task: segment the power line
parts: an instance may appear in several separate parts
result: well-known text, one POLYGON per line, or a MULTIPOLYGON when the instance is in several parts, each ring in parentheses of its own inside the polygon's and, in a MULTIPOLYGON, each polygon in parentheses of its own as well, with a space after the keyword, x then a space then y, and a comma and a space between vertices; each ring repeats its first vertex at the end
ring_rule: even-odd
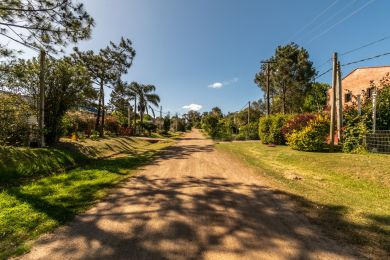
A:
POLYGON ((353 16, 366 7, 370 4, 376 0, 370 0, 363 5, 356 9, 348 15, 343 18, 331 26, 327 28, 327 29, 323 31, 319 34, 312 38, 308 43, 308 44, 317 39, 323 35, 327 33, 335 27, 348 19, 353 16))
MULTIPOLYGON (((343 67, 359 63, 366 61, 376 59, 385 56, 390 55, 390 52, 385 52, 387 53, 384 53, 370 57, 354 61, 346 63, 341 65, 341 67, 343 67)), ((314 80, 315 80, 332 71, 332 68, 329 68, 329 69, 314 78, 314 80)))
POLYGON ((385 56, 390 55, 390 52, 386 52, 386 53, 381 54, 366 58, 351 62, 340 65, 343 67, 348 66, 354 64, 360 63, 366 61, 378 58, 385 56))
POLYGON ((314 29, 309 30, 307 34, 308 34, 312 33, 316 31, 324 25, 331 21, 341 13, 349 7, 353 5, 357 0, 354 0, 348 3, 342 8, 337 11, 332 15, 323 21, 313 28, 314 29))
POLYGON ((327 70, 314 78, 314 80, 315 80, 330 72, 331 70, 332 72, 332 68, 331 68, 327 70))
POLYGON ((305 25, 299 30, 294 33, 288 40, 289 41, 293 39, 295 37, 301 33, 307 28, 315 22, 319 18, 323 15, 336 4, 340 1, 338 0, 335 1, 321 12, 316 16, 308 23, 305 25))
POLYGON ((340 56, 344 56, 351 53, 355 52, 359 50, 370 46, 380 42, 384 41, 388 39, 390 39, 390 35, 387 36, 382 38, 371 42, 356 48, 350 50, 340 54, 340 56))
POLYGON ((322 64, 318 66, 318 69, 324 66, 332 61, 332 59, 329 59, 323 63, 322 64))

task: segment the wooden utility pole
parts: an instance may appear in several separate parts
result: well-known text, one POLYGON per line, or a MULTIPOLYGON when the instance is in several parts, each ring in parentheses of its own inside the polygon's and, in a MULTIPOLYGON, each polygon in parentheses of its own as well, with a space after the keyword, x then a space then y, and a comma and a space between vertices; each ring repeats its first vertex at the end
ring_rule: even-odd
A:
POLYGON ((271 115, 270 114, 270 72, 269 63, 266 64, 267 70, 267 84, 266 82, 267 86, 267 116, 271 115))
POLYGON ((128 127, 132 126, 131 125, 131 106, 129 101, 128 108, 128 127))
POLYGON ((342 136, 343 120, 343 115, 342 96, 342 85, 341 70, 341 66, 339 61, 338 60, 337 67, 337 79, 338 77, 337 84, 337 103, 337 130, 338 142, 339 144, 342 140, 342 136))
POLYGON ((248 105, 248 126, 250 122, 250 111, 251 103, 249 100, 248 105))
POLYGON ((331 103, 330 128, 330 151, 333 152, 334 150, 334 140, 335 120, 335 106, 337 81, 337 55, 336 51, 333 55, 333 64, 332 83, 332 95, 330 99, 331 103))
POLYGON ((39 120, 38 124, 39 132, 39 137, 40 146, 43 147, 45 146, 44 130, 44 126, 45 126, 44 122, 45 92, 45 80, 46 60, 46 54, 45 52, 42 48, 40 51, 40 66, 39 85, 40 89, 39 102, 39 120))
POLYGON ((163 122, 162 111, 162 106, 160 106, 160 117, 159 128, 160 130, 163 128, 163 124, 164 120, 163 122))
POLYGON ((266 65, 266 100, 267 116, 271 115, 270 114, 270 68, 269 64, 275 62, 269 61, 261 61, 261 63, 265 63, 266 65))
POLYGON ((372 115, 373 123, 372 128, 374 134, 376 131, 376 105, 377 99, 376 101, 377 95, 377 93, 376 88, 373 90, 372 99, 373 110, 372 115))
POLYGON ((134 99, 134 135, 136 134, 136 130, 137 128, 136 124, 137 110, 137 97, 135 94, 134 99))

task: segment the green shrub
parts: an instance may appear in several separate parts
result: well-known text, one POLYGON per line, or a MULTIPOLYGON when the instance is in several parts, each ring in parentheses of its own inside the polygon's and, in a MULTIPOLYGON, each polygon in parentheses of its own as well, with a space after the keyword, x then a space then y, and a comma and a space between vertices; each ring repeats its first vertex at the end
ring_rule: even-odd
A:
POLYGON ((98 140, 98 139, 100 136, 98 131, 94 130, 91 131, 91 136, 90 134, 89 138, 94 141, 98 140))
POLYGON ((342 143, 342 151, 346 153, 354 153, 358 151, 360 152, 365 149, 363 146, 363 136, 365 136, 368 130, 367 125, 367 114, 359 115, 356 107, 352 106, 346 108, 344 112, 344 127, 342 143))
POLYGON ((157 125, 151 122, 143 122, 141 126, 142 126, 142 128, 148 131, 149 137, 151 134, 151 133, 157 130, 157 125))
POLYGON ((259 123, 259 137, 262 142, 262 143, 266 144, 270 143, 270 132, 272 121, 271 116, 267 116, 269 117, 264 117, 260 118, 259 123))
POLYGON ((285 122, 290 118, 290 115, 276 114, 265 117, 260 118, 259 125, 259 137, 263 144, 285 144, 286 140, 285 139, 282 130, 283 127, 285 122))
POLYGON ((286 136, 288 146, 295 150, 306 151, 322 151, 325 147, 325 142, 328 135, 329 129, 329 116, 320 114, 315 117, 315 118, 308 122, 307 126, 304 127, 300 130, 293 130, 292 133, 286 136))
POLYGON ((258 140, 259 138, 259 131, 258 133, 259 123, 257 122, 250 122, 249 124, 242 126, 239 129, 239 135, 244 137, 244 139, 254 140, 258 140))
POLYGON ((33 112, 25 99, 19 95, 13 94, 4 94, 0 93, 0 145, 27 145, 29 140, 29 136, 30 130, 28 124, 28 118, 34 115, 33 112))

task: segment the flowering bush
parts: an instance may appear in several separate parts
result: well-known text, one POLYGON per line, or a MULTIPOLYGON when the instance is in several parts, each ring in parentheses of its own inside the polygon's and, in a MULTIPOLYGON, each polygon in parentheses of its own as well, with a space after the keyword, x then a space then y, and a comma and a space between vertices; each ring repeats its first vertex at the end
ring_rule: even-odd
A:
POLYGON ((313 119, 309 121, 307 125, 298 130, 294 130, 286 136, 287 140, 287 144, 293 149, 303 151, 322 151, 325 147, 325 142, 328 135, 330 124, 329 116, 325 114, 319 114, 313 119))
POLYGON ((298 131, 307 126, 310 121, 316 118, 316 115, 307 113, 308 114, 298 114, 294 116, 286 122, 282 128, 282 132, 285 138, 289 135, 295 130, 297 130, 298 131))

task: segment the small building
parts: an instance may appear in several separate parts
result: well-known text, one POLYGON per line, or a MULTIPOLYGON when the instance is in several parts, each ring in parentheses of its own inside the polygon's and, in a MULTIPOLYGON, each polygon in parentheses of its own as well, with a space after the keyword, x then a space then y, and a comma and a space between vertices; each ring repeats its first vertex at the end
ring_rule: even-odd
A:
MULTIPOLYGON (((364 67, 355 69, 345 76, 342 80, 342 100, 343 106, 350 105, 354 102, 356 103, 359 95, 360 95, 362 100, 363 100, 365 96, 371 97, 373 92, 373 88, 371 82, 375 83, 378 86, 381 79, 382 79, 388 74, 390 74, 390 65, 388 66, 364 67)), ((334 90, 329 89, 328 94, 328 106, 330 106, 330 98, 334 90)))

